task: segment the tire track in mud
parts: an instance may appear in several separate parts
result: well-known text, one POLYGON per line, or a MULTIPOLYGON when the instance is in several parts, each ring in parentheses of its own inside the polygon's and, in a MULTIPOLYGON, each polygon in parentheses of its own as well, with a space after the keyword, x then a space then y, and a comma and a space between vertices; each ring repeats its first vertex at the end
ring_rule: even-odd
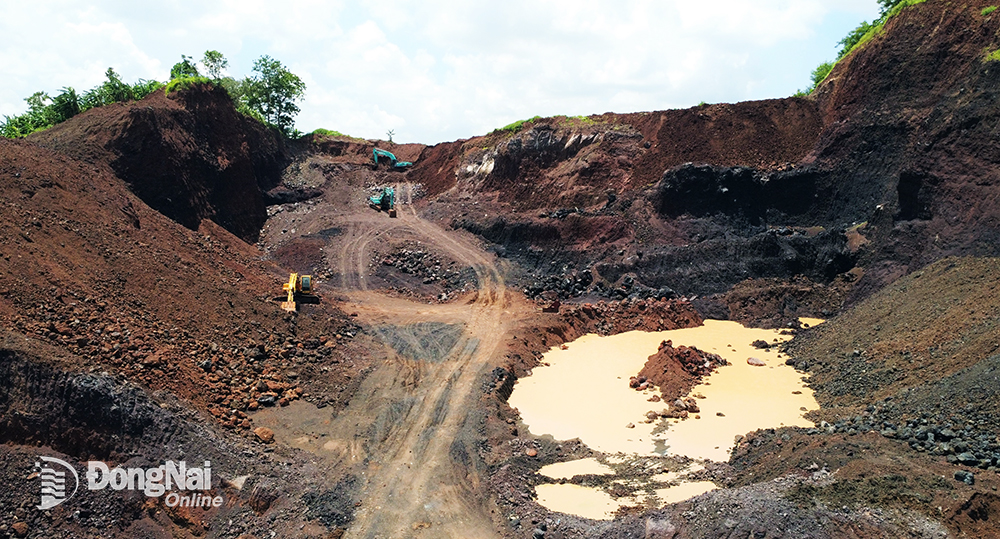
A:
MULTIPOLYGON (((350 223, 346 232, 351 236, 339 253, 340 284, 362 311, 393 322, 395 332, 431 320, 462 324, 464 332, 439 362, 417 361, 387 349, 388 359, 367 378, 347 408, 330 425, 337 457, 343 465, 354 465, 366 482, 348 537, 496 537, 485 499, 476 492, 480 480, 467 455, 475 451, 474 439, 463 439, 463 428, 475 409, 477 385, 500 343, 508 300, 503 278, 495 260, 467 238, 420 219, 412 204, 412 188, 404 184, 397 186, 399 206, 397 220, 381 214, 362 216, 350 223), (383 234, 403 228, 473 268, 479 285, 474 301, 465 305, 429 305, 385 297, 368 290, 366 279, 372 244, 383 234)), ((420 342, 420 335, 415 334, 402 337, 410 344, 420 342)), ((391 336, 375 328, 375 333, 387 343, 391 336)))

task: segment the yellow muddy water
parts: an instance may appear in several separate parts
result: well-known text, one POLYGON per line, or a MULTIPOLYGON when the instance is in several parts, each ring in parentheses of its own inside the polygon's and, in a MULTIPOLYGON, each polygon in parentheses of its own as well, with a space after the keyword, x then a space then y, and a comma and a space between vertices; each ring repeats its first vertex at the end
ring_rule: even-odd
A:
POLYGON ((680 502, 716 489, 716 485, 709 481, 695 481, 693 482, 683 482, 676 486, 663 489, 657 489, 654 491, 661 504, 668 504, 680 502))
POLYGON ((611 520, 615 511, 625 505, 630 505, 631 499, 614 499, 610 495, 599 489, 572 484, 543 484, 535 487, 538 503, 553 511, 576 515, 595 520, 611 520))
POLYGON ((819 409, 811 390, 805 386, 799 373, 784 364, 786 357, 773 349, 759 350, 750 345, 753 341, 780 342, 791 338, 774 330, 746 328, 735 322, 708 320, 700 327, 658 332, 630 332, 608 337, 588 335, 567 344, 566 349, 555 348, 546 353, 543 360, 550 365, 534 369, 532 375, 518 381, 509 401, 534 435, 551 435, 557 439, 579 438, 591 448, 607 453, 626 453, 642 455, 682 455, 697 459, 725 461, 736 436, 758 429, 793 425, 809 427, 813 424, 802 417, 806 410, 819 409), (647 401, 656 391, 638 392, 628 387, 629 377, 636 375, 663 340, 672 340, 674 346, 687 345, 718 354, 732 364, 720 368, 691 392, 699 398, 700 419, 669 420, 667 429, 663 431, 662 421, 646 423, 645 413, 664 409, 668 404, 647 401), (751 366, 746 361, 751 357, 763 360, 766 366, 751 366))
MULTIPOLYGON (((735 322, 708 320, 701 327, 659 332, 631 332, 608 337, 588 335, 546 353, 543 360, 548 366, 537 367, 529 377, 519 379, 509 400, 531 433, 566 440, 578 437, 591 448, 609 454, 684 456, 700 460, 726 461, 737 436, 759 429, 786 426, 814 426, 802 416, 806 411, 818 409, 812 390, 805 386, 800 374, 784 363, 787 357, 773 349, 761 350, 750 345, 753 341, 782 342, 791 338, 774 330, 746 328, 735 322), (646 420, 646 412, 664 410, 669 404, 647 400, 659 391, 638 392, 628 386, 629 377, 636 375, 663 340, 671 340, 674 346, 687 345, 718 354, 729 361, 731 365, 720 368, 692 390, 701 411, 685 420, 646 420), (750 365, 748 358, 762 359, 763 366, 750 365)), ((566 484, 537 486, 538 502, 549 509, 595 519, 609 519, 619 507, 641 503, 634 497, 613 498, 599 488, 566 484)), ((677 485, 654 490, 657 500, 646 500, 645 505, 679 502, 717 488, 708 481, 683 481, 683 477, 698 470, 697 466, 681 473, 652 476, 651 481, 681 482, 677 485)), ((541 474, 557 479, 585 473, 605 473, 608 468, 592 458, 544 467, 541 474)), ((799 319, 802 324, 811 327, 824 322, 818 319, 799 319)))
POLYGON ((801 317, 797 320, 805 327, 812 327, 823 323, 826 320, 822 319, 805 317, 801 317))
POLYGON ((615 511, 624 506, 661 506, 686 500, 718 488, 710 481, 695 481, 693 482, 683 482, 676 486, 654 490, 655 501, 648 496, 629 496, 614 498, 599 488, 570 484, 542 484, 535 487, 539 504, 553 511, 576 515, 596 520, 611 520, 615 511))
POLYGON ((606 465, 600 463, 594 458, 586 458, 572 461, 562 462, 546 465, 537 472, 541 475, 554 479, 569 479, 578 475, 612 475, 615 473, 613 469, 606 465))

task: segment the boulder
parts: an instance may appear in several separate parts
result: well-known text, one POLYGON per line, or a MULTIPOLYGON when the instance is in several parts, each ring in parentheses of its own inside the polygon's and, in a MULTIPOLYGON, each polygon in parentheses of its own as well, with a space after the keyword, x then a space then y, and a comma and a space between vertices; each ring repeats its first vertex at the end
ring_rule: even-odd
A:
POLYGON ((254 434, 264 443, 269 443, 273 442, 274 438, 274 434, 272 430, 266 427, 259 427, 254 430, 254 434))

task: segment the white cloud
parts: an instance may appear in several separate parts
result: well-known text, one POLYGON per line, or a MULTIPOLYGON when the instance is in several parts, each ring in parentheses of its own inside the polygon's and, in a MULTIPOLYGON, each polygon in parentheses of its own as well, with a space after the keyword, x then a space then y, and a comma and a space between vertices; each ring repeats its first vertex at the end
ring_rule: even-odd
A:
POLYGON ((99 0, 84 8, 67 0, 45 0, 4 6, 0 29, 6 38, 0 46, 0 71, 6 74, 0 91, 0 115, 24 111, 23 98, 40 89, 54 94, 64 85, 86 90, 100 82, 111 65, 128 80, 164 77, 182 53, 200 58, 203 51, 216 48, 229 58, 231 75, 247 75, 253 60, 265 53, 280 60, 308 84, 297 126, 304 130, 323 127, 373 139, 393 128, 396 141, 436 142, 472 136, 532 115, 583 114, 663 109, 711 102, 780 97, 806 86, 811 68, 834 55, 836 41, 855 25, 878 14, 875 0, 701 0, 552 1, 512 0, 504 3, 380 0, 356 2, 309 0, 276 3, 269 0, 228 0, 157 2, 139 7, 123 0, 99 0))

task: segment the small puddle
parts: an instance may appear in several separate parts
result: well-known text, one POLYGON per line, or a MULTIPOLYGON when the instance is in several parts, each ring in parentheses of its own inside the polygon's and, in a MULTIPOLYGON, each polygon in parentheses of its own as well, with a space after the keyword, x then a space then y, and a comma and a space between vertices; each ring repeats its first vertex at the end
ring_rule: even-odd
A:
POLYGON ((537 472, 541 475, 554 479, 569 479, 579 475, 612 475, 615 473, 612 468, 599 462, 594 458, 586 458, 572 461, 555 463, 543 467, 537 472))
MULTIPOLYGON (((531 376, 518 380, 508 403, 519 411, 522 420, 531 433, 563 440, 578 438, 591 448, 608 454, 689 458, 721 462, 727 460, 736 437, 758 429, 791 426, 810 427, 814 425, 802 416, 806 411, 818 409, 812 390, 804 385, 801 374, 785 364, 786 356, 775 349, 757 349, 750 344, 759 339, 772 344, 792 338, 775 330, 746 328, 736 322, 708 320, 701 327, 659 332, 630 332, 607 337, 588 335, 546 353, 543 360, 549 365, 535 368, 531 376), (658 390, 636 391, 627 384, 664 340, 718 354, 730 362, 693 389, 701 412, 685 420, 665 419, 647 421, 646 412, 664 410, 668 403, 648 401, 658 390), (762 366, 749 365, 748 358, 757 358, 762 366)), ((602 511, 605 517, 623 505, 635 505, 635 498, 622 497, 617 500, 598 488, 575 485, 538 485, 539 502, 550 509, 596 519, 574 508, 578 502, 591 516, 602 511), (564 495, 567 501, 554 501, 564 495)), ((684 477, 699 470, 690 468, 676 473, 647 477, 649 482, 680 484, 652 490, 661 503, 678 502, 717 488, 709 481, 684 481, 684 477)), ((800 319, 800 323, 812 327, 824 321, 817 319, 800 319)))
POLYGON ((696 481, 692 482, 683 482, 676 486, 663 489, 659 489, 655 490, 656 496, 662 504, 668 504, 677 503, 714 490, 718 488, 715 484, 709 481, 696 481))
POLYGON ((826 321, 823 319, 805 317, 801 317, 797 319, 801 325, 805 328, 812 327, 821 324, 826 321))
POLYGON ((631 505, 628 500, 615 499, 599 489, 572 484, 543 484, 536 486, 536 490, 538 503, 553 511, 576 515, 595 520, 613 520, 613 513, 625 505, 631 505))

